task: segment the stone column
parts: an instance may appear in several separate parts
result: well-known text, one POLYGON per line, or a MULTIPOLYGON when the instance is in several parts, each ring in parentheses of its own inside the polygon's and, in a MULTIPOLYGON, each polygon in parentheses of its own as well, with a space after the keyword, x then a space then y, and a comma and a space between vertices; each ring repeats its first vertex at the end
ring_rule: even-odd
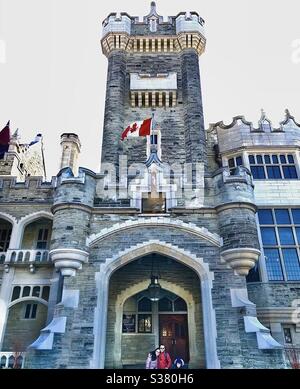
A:
POLYGON ((163 106, 163 92, 160 91, 159 94, 159 105, 158 103, 159 107, 161 107, 163 106))
POLYGON ((3 343, 6 326, 7 319, 8 315, 8 307, 12 290, 12 284, 14 277, 15 270, 13 267, 9 267, 9 272, 4 272, 3 274, 2 283, 0 291, 0 350, 4 351, 8 351, 6 350, 2 350, 2 345, 3 343))

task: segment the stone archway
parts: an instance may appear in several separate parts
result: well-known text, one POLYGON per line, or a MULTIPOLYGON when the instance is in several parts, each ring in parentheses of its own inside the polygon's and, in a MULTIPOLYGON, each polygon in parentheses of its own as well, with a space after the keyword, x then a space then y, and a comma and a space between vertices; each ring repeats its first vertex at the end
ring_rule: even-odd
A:
POLYGON ((213 278, 213 273, 209 270, 209 266, 202 259, 187 251, 162 241, 155 240, 146 242, 129 248, 110 259, 100 265, 100 270, 96 275, 96 283, 98 291, 98 296, 97 307, 95 311, 95 322, 94 331, 95 335, 94 348, 94 354, 91 363, 91 368, 104 368, 105 354, 105 344, 107 324, 107 315, 102 312, 107 312, 108 304, 108 292, 110 277, 116 270, 137 259, 151 253, 157 253, 170 258, 192 269, 199 276, 202 300, 203 323, 205 350, 206 368, 219 368, 220 366, 217 354, 216 339, 216 326, 215 313, 212 304, 212 298, 211 293, 213 278))

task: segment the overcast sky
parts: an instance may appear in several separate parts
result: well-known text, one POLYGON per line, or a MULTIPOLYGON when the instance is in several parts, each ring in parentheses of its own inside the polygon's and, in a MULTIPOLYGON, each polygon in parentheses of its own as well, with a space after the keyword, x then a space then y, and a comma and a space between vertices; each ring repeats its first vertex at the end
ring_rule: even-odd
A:
MULTIPOLYGON (((110 12, 126 12, 133 16, 144 16, 150 11, 150 0, 109 0, 0 0, 0 126, 4 126, 10 118, 12 130, 20 128, 23 142, 29 141, 39 132, 43 133, 46 152, 46 165, 49 176, 57 174, 60 155, 60 134, 64 132, 76 132, 80 137, 82 144, 80 165, 99 172, 100 162, 100 146, 103 121, 107 59, 100 53, 101 23, 110 12)), ((273 1, 265 0, 158 0, 157 5, 158 13, 165 16, 174 15, 181 11, 197 11, 206 21, 207 50, 200 59, 205 120, 206 124, 223 120, 228 124, 235 115, 245 115, 246 119, 256 123, 260 115, 260 109, 264 108, 275 126, 284 116, 284 109, 288 107, 300 123, 300 2, 296 0, 273 1)))

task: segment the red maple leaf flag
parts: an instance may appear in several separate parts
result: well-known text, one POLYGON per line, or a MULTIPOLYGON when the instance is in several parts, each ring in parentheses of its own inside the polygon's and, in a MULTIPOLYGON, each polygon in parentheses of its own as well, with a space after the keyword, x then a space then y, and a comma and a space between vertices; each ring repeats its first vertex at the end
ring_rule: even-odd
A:
POLYGON ((126 138, 129 137, 138 137, 150 135, 151 131, 152 118, 148 118, 150 119, 146 119, 143 121, 137 121, 129 125, 122 133, 121 137, 122 141, 126 138))

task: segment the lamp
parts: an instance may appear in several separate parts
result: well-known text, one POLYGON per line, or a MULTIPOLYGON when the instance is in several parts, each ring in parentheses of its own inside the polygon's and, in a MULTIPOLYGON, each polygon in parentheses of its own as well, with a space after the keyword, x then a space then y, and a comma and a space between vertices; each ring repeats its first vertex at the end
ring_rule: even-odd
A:
POLYGON ((150 279, 151 281, 148 287, 148 291, 149 297, 151 301, 158 301, 161 297, 161 286, 159 283, 159 267, 156 274, 154 274, 154 255, 152 255, 152 264, 151 275, 150 279))

